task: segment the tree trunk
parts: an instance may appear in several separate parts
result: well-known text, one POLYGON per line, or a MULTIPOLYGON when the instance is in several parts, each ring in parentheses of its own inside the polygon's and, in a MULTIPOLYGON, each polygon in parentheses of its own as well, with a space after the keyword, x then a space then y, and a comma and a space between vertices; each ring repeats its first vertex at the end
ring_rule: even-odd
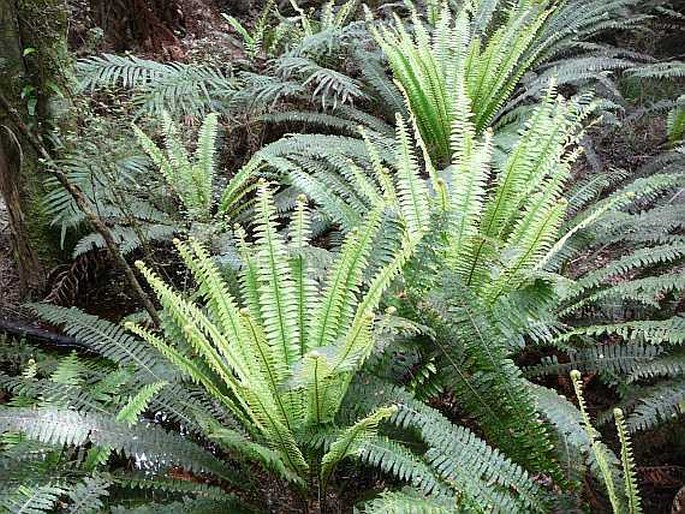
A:
POLYGON ((179 43, 173 31, 182 29, 183 22, 181 9, 177 0, 90 0, 90 6, 97 24, 103 31, 110 47, 117 51, 127 50, 136 47, 140 47, 147 51, 159 53, 178 47, 179 43))
POLYGON ((45 277, 44 269, 30 242, 26 221, 22 206, 18 184, 20 159, 15 158, 11 159, 5 150, 11 145, 6 143, 9 138, 7 134, 1 134, 0 139, 0 188, 9 216, 9 223, 12 251, 19 276, 22 293, 42 289, 45 277))
MULTIPOLYGON (((10 102, 33 131, 48 140, 47 136, 63 141, 63 135, 73 128, 69 125, 72 114, 68 79, 72 64, 66 44, 69 11, 65 0, 0 0, 0 94, 10 102)), ((42 289, 45 281, 44 269, 55 261, 59 254, 57 240, 42 210, 43 185, 45 176, 40 158, 21 132, 17 129, 7 112, 0 111, 0 191, 10 213, 10 225, 13 253, 22 283, 28 292, 42 289)))
MULTIPOLYGON (((45 278, 44 269, 32 244, 30 227, 26 217, 24 200, 27 192, 22 183, 22 166, 35 166, 37 162, 31 149, 27 150, 21 139, 11 128, 11 122, 0 113, 0 193, 9 213, 9 224, 13 256, 20 279, 22 293, 43 289, 45 278)), ((26 74, 23 60, 21 40, 17 15, 14 4, 9 2, 0 2, 0 60, 4 65, 0 70, 0 92, 19 102, 20 97, 20 85, 26 74)))

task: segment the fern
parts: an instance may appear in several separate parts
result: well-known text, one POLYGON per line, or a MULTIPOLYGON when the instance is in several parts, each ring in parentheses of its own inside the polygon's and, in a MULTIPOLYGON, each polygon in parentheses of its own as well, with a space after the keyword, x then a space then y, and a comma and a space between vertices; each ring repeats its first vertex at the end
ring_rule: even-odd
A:
POLYGON ((445 514, 454 512, 453 507, 447 503, 443 506, 434 500, 425 499, 418 496, 402 492, 393 492, 389 493, 385 493, 378 498, 364 504, 357 512, 368 514, 379 513, 408 514, 445 514))
POLYGON ((121 87, 134 90, 133 101, 141 110, 158 115, 165 111, 177 113, 200 115, 214 110, 220 105, 229 101, 236 88, 236 82, 230 75, 210 66, 175 63, 165 64, 132 56, 127 57, 105 54, 98 57, 91 57, 81 60, 78 64, 77 69, 82 90, 121 87))
POLYGON ((635 471, 635 467, 630 440, 628 436, 622 411, 618 408, 614 410, 614 417, 621 447, 621 459, 624 475, 624 488, 627 501, 628 512, 631 514, 637 514, 642 512, 635 471))
MULTIPOLYGON (((182 298, 141 264, 141 269, 163 305, 168 316, 167 333, 180 335, 201 357, 208 369, 195 365, 174 345, 140 327, 130 326, 195 381, 201 384, 239 419, 250 422, 245 428, 259 437, 258 441, 274 449, 288 471, 299 477, 309 468, 298 445, 297 436, 305 429, 331 420, 339 408, 350 375, 365 359, 373 342, 370 330, 373 319, 372 312, 397 269, 392 264, 378 271, 365 296, 357 298, 362 270, 368 266, 365 257, 379 227, 380 213, 371 217, 359 231, 349 235, 337 262, 331 269, 328 284, 320 296, 310 296, 309 322, 298 323, 298 294, 305 294, 292 275, 285 240, 277 230, 272 194, 264 182, 258 196, 258 220, 255 226, 255 243, 242 243, 245 262, 240 279, 246 308, 239 309, 239 300, 233 297, 204 249, 197 242, 177 243, 180 254, 197 280, 212 315, 211 320, 195 305, 182 298), (219 378, 230 392, 228 397, 215 386, 209 370, 219 378), (308 336, 302 342, 298 334, 306 326, 308 336)), ((400 263, 408 257, 406 250, 400 250, 400 263)), ((299 227, 307 214, 302 210, 299 227)))
POLYGON ((120 422, 125 422, 131 425, 135 424, 138 420, 138 416, 146 409, 151 399, 160 392, 160 390, 166 386, 166 382, 157 382, 157 383, 147 385, 133 397, 129 399, 126 405, 121 410, 115 419, 120 422))
POLYGON ((616 491, 616 485, 609 467, 609 463, 605 449, 599 443, 599 434, 593 426, 587 413, 584 399, 582 389, 581 375, 576 369, 570 374, 576 396, 579 403, 579 408, 583 422, 584 428, 591 442, 591 448, 600 471, 601 477, 607 490, 608 496, 614 513, 622 512, 622 507, 616 491))
POLYGON ((65 492, 62 488, 52 485, 36 486, 38 487, 24 486, 20 486, 10 494, 5 496, 0 499, 0 505, 9 512, 13 513, 32 514, 41 514, 53 510, 58 498, 65 492))
POLYGON ((402 451, 395 443, 384 438, 373 439, 363 446, 360 456, 361 460, 386 470, 437 501, 437 506, 442 502, 473 511, 487 510, 487 505, 497 505, 502 508, 525 512, 544 510, 545 496, 532 481, 527 473, 496 450, 492 449, 465 428, 453 425, 439 413, 426 405, 413 399, 407 392, 397 387, 368 378, 356 385, 353 397, 359 404, 356 409, 364 410, 392 402, 398 406, 398 412, 388 420, 394 426, 402 430, 417 431, 421 439, 428 447, 421 459, 410 452, 402 451), (449 492, 451 488, 458 494, 456 501, 449 492))
POLYGON ((600 73, 632 67, 637 56, 631 59, 615 58, 603 48, 597 49, 587 45, 587 51, 571 58, 567 55, 582 47, 580 43, 603 31, 619 26, 626 27, 645 19, 639 15, 625 16, 624 8, 637 2, 614 1, 609 4, 593 1, 556 4, 549 2, 527 3, 504 7, 500 16, 493 16, 498 2, 485 2, 473 13, 466 4, 454 12, 444 4, 431 32, 414 9, 412 16, 414 35, 397 16, 393 27, 371 28, 377 43, 387 56, 395 78, 402 90, 408 106, 416 117, 421 136, 430 144, 429 153, 435 164, 446 165, 452 156, 448 138, 456 115, 454 95, 450 94, 458 80, 463 80, 467 96, 473 105, 475 132, 481 133, 507 111, 527 98, 539 96, 549 85, 553 75, 560 84, 577 83, 595 79, 600 73), (524 74, 535 69, 539 76, 525 84, 521 84, 524 74), (553 61, 558 56, 564 60, 553 61))
POLYGON ((101 511, 104 507, 102 498, 110 495, 108 489, 112 483, 101 477, 86 477, 82 482, 77 483, 76 486, 67 493, 71 501, 68 510, 69 514, 90 514, 101 511))

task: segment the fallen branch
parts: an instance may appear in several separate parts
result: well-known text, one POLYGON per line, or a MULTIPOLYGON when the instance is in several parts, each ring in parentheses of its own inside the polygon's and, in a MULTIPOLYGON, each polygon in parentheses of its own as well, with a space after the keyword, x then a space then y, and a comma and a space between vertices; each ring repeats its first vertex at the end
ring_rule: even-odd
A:
POLYGON ((20 339, 24 339, 30 342, 38 343, 42 346, 52 347, 61 350, 75 350, 85 355, 97 355, 72 337, 59 334, 24 324, 23 323, 0 319, 0 332, 8 336, 20 339))

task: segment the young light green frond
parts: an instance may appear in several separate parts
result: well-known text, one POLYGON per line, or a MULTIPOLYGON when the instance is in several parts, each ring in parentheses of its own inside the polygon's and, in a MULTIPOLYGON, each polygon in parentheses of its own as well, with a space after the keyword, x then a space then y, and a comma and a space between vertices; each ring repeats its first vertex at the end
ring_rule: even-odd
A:
POLYGON ((368 416, 360 420, 350 427, 344 430, 342 434, 332 443, 328 451, 322 458, 320 474, 323 482, 327 482, 335 467, 339 462, 346 458, 359 452, 363 445, 363 441, 376 433, 379 423, 396 413, 398 409, 397 406, 381 407, 368 416))
POLYGON ((252 244, 246 241, 247 236, 243 228, 238 225, 234 225, 234 232, 238 241, 238 249, 241 260, 241 268, 239 274, 239 280, 242 304, 249 312, 251 317, 255 320, 261 323, 261 310, 259 300, 259 286, 257 272, 257 267, 252 244))
MULTIPOLYGON (((127 323, 126 328, 137 335, 142 339, 146 341, 157 350, 184 375, 188 377, 192 382, 202 385, 208 393, 226 407, 232 415, 246 424, 246 426, 251 427, 247 422, 249 411, 244 402, 240 402, 239 396, 237 402, 232 401, 226 394, 222 393, 207 372, 206 368, 202 367, 157 336, 148 330, 133 323, 127 323)), ((260 427, 258 420, 253 420, 255 424, 255 428, 259 431, 260 427)))
POLYGON ((628 434, 622 409, 616 408, 613 412, 620 443, 621 443, 621 461, 623 469, 624 481, 624 489, 627 500, 628 514, 639 514, 642 512, 641 501, 637 484, 637 480, 635 468, 635 464, 632 452, 631 442, 628 434))
MULTIPOLYGON (((244 310, 241 314, 246 328, 245 343, 250 349, 261 373, 255 372, 250 376, 250 380, 245 382, 245 387, 250 389, 257 404, 252 406, 258 413, 265 409, 269 408, 273 405, 276 409, 275 419, 284 424, 287 429, 291 430, 293 425, 302 414, 302 410, 298 403, 298 398, 282 392, 283 385, 290 372, 279 347, 270 346, 265 335, 262 327, 251 318, 248 311, 244 310)), ((273 414, 268 411, 270 423, 273 414)))
MULTIPOLYGON (((252 362, 252 355, 242 343, 244 339, 244 328, 241 321, 237 302, 229 292, 227 285, 223 279, 219 270, 204 247, 198 242, 191 239, 187 244, 176 240, 175 245, 185 263, 191 271, 200 288, 199 293, 206 300, 212 315, 212 321, 220 326, 222 332, 226 334, 226 342, 238 351, 232 354, 239 363, 244 375, 252 362)), ((229 352, 229 349, 219 349, 223 352, 229 352)), ((215 341, 215 344, 221 344, 222 341, 215 341)))
POLYGON ((305 475, 309 467, 291 429, 284 422, 275 401, 264 402, 267 397, 261 392, 255 392, 245 387, 240 393, 251 406, 253 415, 263 427, 263 432, 270 446, 279 452, 285 464, 296 474, 305 475))
POLYGON ((562 223, 566 208, 566 201, 560 201, 550 207, 542 206, 541 212, 536 212, 532 210, 525 214, 512 234, 502 254, 509 256, 496 280, 487 285, 485 295, 493 302, 510 290, 518 288, 527 279, 529 270, 537 264, 541 256, 549 250, 557 238, 558 230, 562 223))
POLYGON ((155 292, 162 306, 179 332, 195 350, 202 356, 209 367, 222 378, 227 385, 236 385, 236 379, 232 373, 238 373, 238 378, 242 379, 247 373, 243 367, 240 357, 211 320, 194 304, 184 299, 155 274, 146 267, 142 262, 138 262, 138 267, 148 283, 155 292))
POLYGON ((247 439, 244 435, 234 430, 228 429, 222 426, 214 420, 209 419, 203 420, 206 435, 227 451, 239 454, 249 461, 255 461, 260 463, 265 470, 274 472, 278 475, 293 483, 302 485, 302 479, 285 466, 282 457, 278 452, 247 439))
POLYGON ((274 350, 280 352, 280 360, 287 366, 294 362, 300 353, 297 317, 298 307, 295 285, 290 274, 287 254, 283 237, 276 229, 276 214, 273 204, 273 197, 268 185, 264 182, 260 184, 258 196, 258 217, 255 228, 256 238, 255 247, 256 251, 257 275, 259 282, 259 299, 264 327, 264 333, 274 350))
POLYGON ((167 112, 163 112, 161 118, 164 141, 164 151, 136 126, 133 127, 139 142, 143 149, 160 171, 168 185, 177 195, 192 218, 206 221, 209 217, 213 202, 214 155, 218 123, 218 116, 215 112, 206 116, 199 133, 196 150, 192 160, 181 139, 178 127, 167 112))
POLYGON ((362 227, 349 233, 341 250, 338 258, 329 275, 320 305, 311 320, 308 343, 308 349, 328 346, 335 341, 354 314, 354 310, 363 272, 367 265, 367 259, 374 239, 380 227, 381 215, 381 208, 377 207, 369 212, 362 227))
POLYGON ((162 151, 140 128, 133 124, 133 129, 139 144, 148 156, 159 169, 167 182, 167 183, 172 184, 182 180, 177 175, 177 171, 172 165, 162 151))
POLYGON ((291 273, 293 279, 297 304, 297 331, 300 357, 306 353, 306 342, 308 337, 309 323, 308 312, 315 310, 318 303, 317 293, 318 287, 312 276, 312 270, 309 264, 309 260, 304 250, 308 244, 311 234, 311 212, 307 204, 307 198, 303 195, 299 195, 296 201, 295 213, 290 227, 291 253, 289 261, 291 273))
POLYGON ((605 450, 600 444, 600 436, 596 429, 593 427, 587 411, 583 394, 581 375, 577 370, 573 370, 570 375, 574 389, 579 405, 579 409, 582 417, 584 428, 591 442, 591 447, 601 474, 601 477, 607 490, 608 496, 614 513, 622 512, 621 504, 617 493, 613 475, 611 472, 605 450))
POLYGON ((139 416, 148 408, 150 401, 168 384, 165 382, 158 382, 146 385, 134 396, 129 398, 128 402, 122 408, 116 416, 116 421, 128 423, 130 425, 135 424, 138 420, 139 416))
POLYGON ((390 172, 383 163, 379 150, 369 136, 365 129, 359 128, 360 132, 364 141, 364 145, 369 157, 376 182, 380 185, 384 197, 390 205, 394 205, 398 203, 396 192, 391 176, 390 172))
POLYGON ((213 201, 213 181, 215 173, 215 162, 214 158, 217 135, 218 119, 218 114, 211 113, 205 117, 198 135, 197 147, 194 156, 193 172, 192 177, 196 190, 198 204, 202 206, 205 211, 210 211, 213 201))
POLYGON ((450 231, 447 235, 450 247, 448 251, 448 260, 453 267, 464 276, 468 269, 463 265, 473 261, 481 217, 485 206, 486 188, 490 172, 490 162, 492 150, 492 133, 486 130, 482 141, 475 141, 475 130, 470 121, 471 114, 469 110, 467 97, 463 95, 456 100, 457 109, 461 114, 455 115, 452 137, 453 164, 445 171, 450 182, 448 199, 450 212, 450 231))
POLYGON ((84 381, 84 374, 87 370, 83 362, 79 359, 78 355, 74 352, 67 357, 59 361, 50 378, 51 381, 61 384, 72 386, 77 386, 84 381))

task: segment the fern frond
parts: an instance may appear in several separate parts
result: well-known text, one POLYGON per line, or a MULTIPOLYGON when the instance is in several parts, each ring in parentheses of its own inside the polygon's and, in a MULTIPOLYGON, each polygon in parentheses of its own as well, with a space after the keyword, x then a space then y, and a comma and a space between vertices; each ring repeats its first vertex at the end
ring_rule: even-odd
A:
POLYGON ((158 394, 167 384, 166 382, 158 382, 153 384, 149 384, 145 386, 133 397, 129 399, 129 400, 116 416, 116 421, 120 422, 124 422, 132 425, 138 422, 138 418, 142 412, 146 410, 152 398, 158 394))
POLYGON ((46 443, 60 445, 80 445, 90 442, 99 446, 107 446, 131 456, 145 455, 159 466, 166 466, 176 464, 194 472, 208 472, 230 481, 235 480, 228 468, 209 453, 192 442, 177 435, 167 432, 158 426, 141 424, 131 427, 116 423, 109 418, 92 414, 81 414, 75 411, 59 410, 48 408, 3 408, 0 417, 0 429, 23 432, 29 438, 46 443))
POLYGON ((626 430, 625 419, 621 410, 617 408, 614 411, 615 422, 621 446, 621 460, 623 469, 624 481, 624 489, 627 500, 628 514, 638 514, 642 512, 641 505, 641 501, 638 489, 635 468, 635 464, 632 452, 631 442, 626 430))
POLYGON ((431 498, 424 498, 417 495, 413 495, 402 492, 385 492, 380 497, 365 503, 357 512, 367 514, 381 514, 385 513, 400 514, 445 514, 459 512, 454 510, 454 507, 447 502, 443 504, 431 498))
POLYGON ((591 447, 600 471, 602 479, 607 490, 608 495, 614 514, 623 511, 617 493, 614 478, 609 467, 609 464, 605 450, 599 443, 600 436, 596 429, 593 427, 586 409, 582 388, 581 374, 576 369, 570 373, 571 379, 578 402, 584 428, 591 442, 591 447))
POLYGON ((397 406, 380 408, 368 416, 364 418, 345 430, 336 440, 332 442, 328 451, 323 457, 321 463, 321 476, 324 483, 326 483, 337 464, 344 459, 361 451, 364 446, 364 440, 370 438, 376 431, 379 423, 397 412, 397 406))

